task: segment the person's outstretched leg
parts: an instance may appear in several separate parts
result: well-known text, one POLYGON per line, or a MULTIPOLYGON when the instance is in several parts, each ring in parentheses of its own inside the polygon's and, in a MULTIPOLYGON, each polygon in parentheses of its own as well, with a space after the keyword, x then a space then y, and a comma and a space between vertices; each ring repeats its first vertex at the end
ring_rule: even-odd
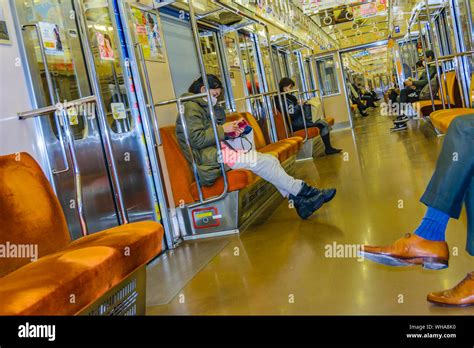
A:
MULTIPOLYGON (((321 190, 312 187, 303 182, 302 180, 296 179, 286 173, 277 158, 269 154, 264 154, 254 151, 244 154, 240 154, 237 161, 233 163, 226 163, 233 169, 247 169, 274 185, 285 198, 293 201, 298 214, 302 219, 306 219, 322 206, 325 203, 330 201, 335 195, 336 189, 321 190)), ((223 155, 224 159, 233 157, 223 155)))
POLYGON ((474 115, 455 118, 452 122, 445 137, 442 150, 438 159, 435 172, 421 200, 424 204, 428 206, 428 210, 422 222, 414 234, 408 234, 391 245, 382 247, 364 246, 362 253, 366 258, 383 264, 397 266, 422 265, 426 268, 433 269, 442 269, 448 267, 449 251, 444 235, 449 217, 458 218, 460 214, 465 197, 474 175, 474 157, 471 152, 474 147, 474 115))

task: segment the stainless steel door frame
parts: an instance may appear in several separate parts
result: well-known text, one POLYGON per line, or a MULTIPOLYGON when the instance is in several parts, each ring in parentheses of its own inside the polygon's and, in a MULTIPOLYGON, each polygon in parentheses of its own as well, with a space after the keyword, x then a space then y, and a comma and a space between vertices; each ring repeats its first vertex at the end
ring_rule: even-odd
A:
POLYGON ((85 13, 82 5, 82 1, 78 0, 73 0, 76 9, 80 9, 80 11, 76 11, 77 20, 81 34, 81 39, 89 74, 89 79, 91 82, 93 93, 97 96, 98 110, 98 118, 100 126, 101 136, 104 143, 105 154, 111 178, 112 186, 115 199, 118 209, 120 221, 123 224, 128 223, 128 217, 124 202, 122 190, 118 176, 117 167, 114 158, 110 135, 103 106, 105 104, 102 98, 100 87, 96 78, 97 74, 96 67, 90 47, 89 37, 87 30, 87 26, 83 17, 85 13))
MULTIPOLYGON (((167 164, 161 162, 159 151, 160 151, 161 141, 159 130, 159 125, 147 70, 145 59, 141 45, 137 43, 133 34, 135 32, 131 25, 131 8, 132 4, 119 1, 119 11, 125 35, 125 41, 129 52, 131 52, 129 57, 133 73, 135 88, 138 98, 139 106, 142 114, 147 116, 142 118, 142 123, 144 130, 149 157, 152 167, 151 167, 154 180, 154 186, 157 196, 164 228, 165 232, 165 238, 168 249, 173 249, 179 238, 179 224, 176 209, 173 205, 168 206, 166 193, 163 188, 164 184, 161 168, 167 164), (143 80, 141 73, 139 72, 143 72, 143 80)), ((142 7, 137 9, 143 11, 142 7)), ((164 157, 164 152, 160 154, 164 157)))
MULTIPOLYGON (((42 141, 38 145, 42 155, 44 168, 52 186, 60 202, 69 227, 71 238, 75 239, 84 234, 84 220, 87 220, 87 230, 94 232, 118 225, 117 214, 109 182, 109 178, 103 155, 103 148, 99 137, 94 103, 94 107, 81 111, 80 117, 82 134, 67 145, 74 146, 74 155, 78 154, 76 160, 77 169, 75 174, 64 169, 65 162, 74 162, 73 156, 70 151, 65 157, 64 139, 60 139, 62 132, 59 128, 61 122, 64 127, 63 116, 55 120, 57 134, 54 133, 54 122, 47 117, 35 117, 36 130, 42 141), (77 214, 77 194, 76 190, 78 175, 83 173, 81 180, 83 195, 85 219, 81 219, 77 214), (63 170, 57 167, 55 159, 60 159, 63 170), (93 185, 101 182, 99 190, 93 185)), ((36 110, 50 103, 55 104, 64 101, 58 99, 77 99, 72 95, 77 93, 77 98, 92 96, 88 80, 83 81, 74 73, 71 78, 65 75, 55 75, 52 83, 47 81, 45 86, 41 77, 42 71, 38 65, 43 64, 46 81, 50 76, 48 69, 49 59, 38 57, 34 46, 38 44, 39 38, 32 36, 27 37, 20 28, 24 25, 36 23, 44 19, 36 11, 35 5, 18 1, 10 0, 11 6, 25 72, 32 104, 36 110), (78 90, 61 89, 61 97, 57 88, 63 87, 54 83, 55 78, 69 78, 66 82, 67 87, 75 86, 78 90), (25 13, 29 9, 27 5, 35 8, 25 13), (47 101, 49 93, 51 101, 47 101)), ((47 12, 51 9, 61 9, 58 13, 61 17, 54 17, 54 24, 58 25, 61 35, 63 54, 64 58, 60 57, 63 62, 72 63, 75 73, 79 67, 84 67, 83 54, 79 44, 79 52, 72 52, 78 47, 74 45, 79 39, 76 34, 78 29, 75 16, 71 16, 72 8, 72 2, 63 4, 59 8, 59 3, 52 1, 42 5, 47 5, 47 12), (70 57, 66 56, 66 52, 70 52, 70 57)))
POLYGON ((118 188, 116 196, 117 200, 120 204, 122 223, 147 220, 159 220, 158 201, 154 188, 151 166, 144 138, 143 130, 140 125, 141 117, 133 82, 133 76, 128 59, 128 52, 121 42, 123 33, 121 23, 116 21, 116 9, 111 1, 107 2, 109 6, 103 6, 86 8, 84 5, 85 1, 73 0, 80 13, 78 17, 83 35, 85 53, 89 66, 89 77, 103 107, 99 116, 101 128, 106 145, 109 163, 115 173, 113 180, 114 186, 118 188), (95 47, 96 51, 92 51, 93 46, 91 40, 98 41, 99 26, 112 26, 111 30, 115 40, 110 42, 114 57, 109 61, 102 58, 99 53, 100 47, 95 47), (97 68, 110 63, 113 80, 113 92, 109 88, 110 100, 111 104, 106 104, 107 90, 100 86, 99 79, 102 78, 104 83, 106 77, 110 80, 110 75, 99 75, 97 68), (112 104, 117 97, 125 108, 125 119, 113 119, 112 124, 109 124, 108 115, 104 112, 110 107, 109 115, 113 113, 112 104), (90 15, 87 11, 98 11, 101 21, 97 21, 95 17, 90 20, 87 16, 94 16, 94 12, 90 15), (123 91, 119 84, 123 82, 123 91))

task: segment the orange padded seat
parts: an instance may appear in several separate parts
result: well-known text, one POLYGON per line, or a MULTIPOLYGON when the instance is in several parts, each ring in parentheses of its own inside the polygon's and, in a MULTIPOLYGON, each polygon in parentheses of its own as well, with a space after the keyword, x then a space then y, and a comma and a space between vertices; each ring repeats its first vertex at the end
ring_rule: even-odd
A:
MULTIPOLYGON (((251 171, 239 169, 237 170, 231 170, 226 172, 229 186, 228 189, 229 192, 236 191, 244 188, 248 186, 255 181, 256 177, 251 171)), ((224 180, 221 175, 215 182, 212 186, 201 186, 202 190, 203 196, 206 199, 220 195, 224 189, 224 180)), ((198 191, 196 182, 193 182, 191 186, 191 193, 194 201, 200 200, 199 199, 198 191)))
MULTIPOLYGON (((275 109, 274 111, 275 119, 275 127, 276 125, 278 139, 281 140, 286 139, 285 122, 284 124, 283 116, 281 112, 275 109)), ((312 128, 308 128, 308 139, 311 139, 319 135, 319 129, 315 127, 310 127, 312 128)), ((305 131, 304 129, 302 130, 294 131, 293 133, 294 137, 300 137, 304 139, 305 137, 305 131)))
POLYGON ((0 258, 0 315, 71 315, 78 314, 140 267, 159 254, 162 250, 163 228, 159 223, 151 221, 126 224, 84 237, 71 243, 64 214, 57 198, 38 164, 26 152, 18 155, 0 156, 0 225, 2 229, 0 236, 0 244, 21 245, 37 245, 39 259, 33 263, 30 258, 0 258), (74 294, 74 301, 70 300, 74 294))
MULTIPOLYGON (((459 86, 458 88, 456 73, 452 71, 446 73, 446 83, 442 75, 441 78, 443 89, 441 91, 441 85, 438 91, 439 97, 443 91, 444 98, 445 104, 448 105, 448 95, 451 107, 460 106, 460 97, 459 86)), ((433 111, 433 105, 431 100, 424 100, 413 103, 413 106, 415 110, 419 111, 420 116, 426 116, 430 115, 433 111)), ((443 104, 441 100, 434 100, 435 110, 443 109, 443 104)))
MULTIPOLYGON (((198 194, 196 185, 191 167, 184 155, 178 142, 175 131, 175 126, 160 127, 160 133, 164 152, 172 188, 173 196, 176 207, 181 203, 187 204, 195 202, 198 198, 198 194)), ((250 171, 244 170, 232 170, 227 172, 229 187, 229 192, 235 191, 246 187, 253 182, 253 175, 250 171)), ((218 195, 223 192, 223 178, 220 176, 212 186, 203 187, 203 195, 208 198, 218 195)))
MULTIPOLYGON (((317 137, 320 133, 319 128, 314 127, 310 127, 309 129, 308 127, 308 139, 311 139, 317 137)), ((296 131, 295 130, 294 135, 297 136, 302 137, 304 139, 306 135, 306 133, 304 129, 296 131)))
MULTIPOLYGON (((444 133, 446 132, 452 120, 457 117, 472 114, 474 114, 474 108, 452 108, 452 109, 441 110, 435 111, 430 114, 430 118, 435 128, 444 133)), ((470 104, 474 107, 474 73, 471 77, 470 98, 471 96, 470 104)))
POLYGON ((451 113, 443 115, 433 118, 430 117, 434 126, 440 131, 443 133, 446 133, 448 128, 451 123, 455 118, 474 114, 474 109, 457 109, 455 110, 459 110, 459 111, 455 113, 451 113))

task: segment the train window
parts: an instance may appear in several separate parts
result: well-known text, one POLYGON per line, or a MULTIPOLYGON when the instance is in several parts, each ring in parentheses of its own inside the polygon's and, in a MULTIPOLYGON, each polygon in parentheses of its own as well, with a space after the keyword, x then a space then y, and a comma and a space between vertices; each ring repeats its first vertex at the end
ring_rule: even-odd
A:
POLYGON ((222 53, 227 50, 225 40, 225 36, 223 36, 213 29, 210 29, 206 27, 200 27, 199 32, 202 54, 206 72, 218 76, 225 86, 223 96, 222 94, 221 99, 226 101, 227 109, 232 109, 234 108, 232 84, 232 78, 228 79, 230 73, 227 69, 229 65, 225 62, 224 57, 225 53, 222 53))
POLYGON ((241 100, 246 96, 245 89, 246 87, 244 83, 245 79, 243 74, 242 65, 238 43, 238 39, 235 32, 225 33, 223 37, 224 45, 224 49, 229 77, 233 95, 232 104, 231 102, 232 108, 238 111, 246 110, 246 104, 245 100, 241 100), (238 101, 234 100, 239 99, 238 101))
POLYGON ((262 59, 263 68, 265 73, 265 77, 267 78, 268 87, 270 91, 274 91, 277 87, 277 85, 276 81, 274 81, 273 69, 270 58, 270 54, 268 44, 266 41, 266 38, 260 38, 259 36, 259 41, 260 51, 262 59))
POLYGON ((316 62, 320 88, 323 96, 334 95, 340 93, 338 80, 337 76, 337 72, 335 68, 335 61, 333 56, 329 56, 318 60, 316 62))
POLYGON ((295 63, 294 66, 294 73, 295 73, 292 77, 296 82, 300 91, 304 91, 308 90, 306 83, 306 76, 303 64, 303 60, 302 57, 301 52, 297 51, 294 54, 295 63))
POLYGON ((131 131, 133 126, 132 110, 127 93, 124 74, 120 62, 120 57, 116 45, 116 41, 115 32, 112 26, 107 4, 98 3, 93 6, 86 6, 85 13, 89 37, 97 71, 97 78, 101 87, 101 91, 103 98, 108 122, 112 131, 116 133, 126 133, 131 131))
POLYGON ((198 59, 195 48, 192 34, 190 26, 188 22, 179 19, 166 14, 160 13, 160 17, 168 56, 173 59, 168 59, 169 68, 170 68, 173 85, 176 96, 180 96, 187 91, 191 81, 197 78, 200 74, 198 59))

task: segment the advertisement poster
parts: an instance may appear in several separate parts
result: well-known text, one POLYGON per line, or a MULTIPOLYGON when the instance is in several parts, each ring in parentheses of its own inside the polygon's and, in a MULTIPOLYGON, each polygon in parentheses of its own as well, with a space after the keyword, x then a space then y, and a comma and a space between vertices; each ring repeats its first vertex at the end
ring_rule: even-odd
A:
POLYGON ((10 38, 7 25, 5 13, 6 13, 6 5, 5 0, 0 0, 0 44, 11 44, 10 38))
POLYGON ((137 9, 136 7, 132 9, 135 27, 135 31, 137 36, 137 41, 141 44, 144 54, 145 59, 151 61, 164 62, 166 61, 164 51, 163 41, 160 30, 158 18, 155 14, 137 9))
POLYGON ((108 34, 104 34, 100 32, 96 32, 96 36, 101 60, 112 61, 114 61, 114 51, 112 47, 112 42, 111 38, 108 34))
POLYGON ((60 35, 60 30, 58 25, 54 23, 42 22, 38 22, 39 28, 43 42, 45 53, 49 55, 64 55, 64 51, 62 41, 60 35))

